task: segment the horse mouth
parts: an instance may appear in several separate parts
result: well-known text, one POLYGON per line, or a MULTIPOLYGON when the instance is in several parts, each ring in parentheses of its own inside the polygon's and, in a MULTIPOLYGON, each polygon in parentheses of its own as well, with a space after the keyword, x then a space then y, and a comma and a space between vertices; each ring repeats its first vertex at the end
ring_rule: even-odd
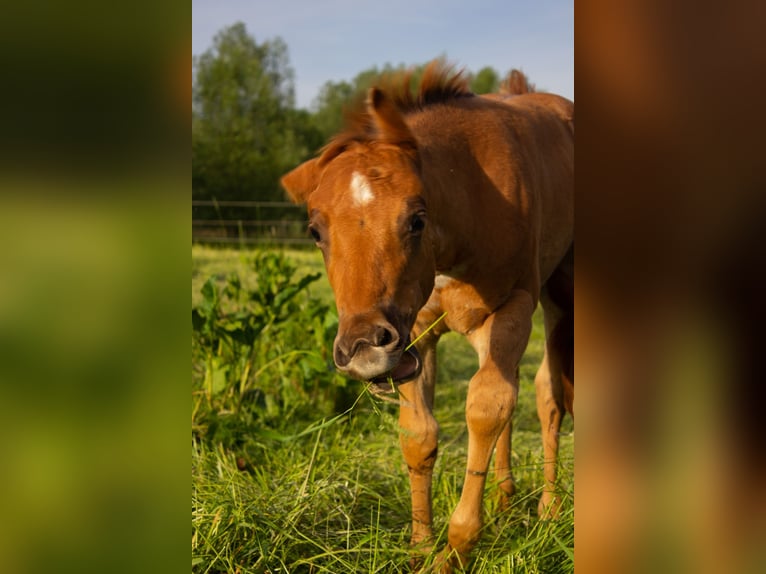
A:
POLYGON ((388 372, 373 378, 370 382, 376 385, 382 390, 392 390, 392 383, 395 384, 406 382, 418 376, 422 370, 422 362, 419 354, 416 348, 413 346, 403 352, 396 366, 388 372))

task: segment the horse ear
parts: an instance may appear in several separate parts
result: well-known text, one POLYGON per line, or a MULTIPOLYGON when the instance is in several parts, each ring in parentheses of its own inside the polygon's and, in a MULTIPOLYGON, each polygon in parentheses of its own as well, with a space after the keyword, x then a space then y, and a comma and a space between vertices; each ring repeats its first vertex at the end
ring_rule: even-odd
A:
POLYGON ((318 167, 318 157, 305 162, 280 178, 280 183, 286 191, 292 202, 298 204, 305 203, 308 197, 316 188, 318 184, 321 171, 318 167))
POLYGON ((416 140, 406 124, 401 114, 394 104, 381 89, 373 87, 368 92, 367 103, 368 111, 374 122, 381 140, 413 151, 417 149, 416 140))

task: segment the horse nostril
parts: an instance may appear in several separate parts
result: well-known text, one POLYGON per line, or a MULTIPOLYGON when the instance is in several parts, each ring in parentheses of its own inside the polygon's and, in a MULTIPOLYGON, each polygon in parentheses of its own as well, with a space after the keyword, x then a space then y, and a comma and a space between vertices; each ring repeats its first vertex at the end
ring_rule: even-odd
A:
POLYGON ((400 343, 400 336, 397 330, 391 325, 386 323, 377 325, 368 323, 355 332, 346 331, 336 337, 333 350, 333 358, 337 367, 344 370, 352 364, 358 356, 367 361, 372 360, 370 353, 389 353, 400 343))
POLYGON ((350 361, 350 356, 341 349, 336 344, 334 351, 334 361, 338 367, 342 368, 346 366, 350 361))
POLYGON ((384 347, 388 346, 397 340, 398 340, 398 334, 391 327, 385 326, 380 326, 377 331, 375 336, 374 345, 380 347, 384 347))

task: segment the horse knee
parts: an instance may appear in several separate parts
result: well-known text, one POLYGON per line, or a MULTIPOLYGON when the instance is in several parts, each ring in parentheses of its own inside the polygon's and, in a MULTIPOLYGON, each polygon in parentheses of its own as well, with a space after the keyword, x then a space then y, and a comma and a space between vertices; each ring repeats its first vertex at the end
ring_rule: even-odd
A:
POLYGON ((435 419, 430 415, 416 428, 402 429, 400 436, 400 445, 406 464, 411 471, 418 472, 430 472, 434 466, 438 451, 438 425, 435 419))
POLYGON ((499 384, 476 384, 472 381, 466 406, 466 421, 470 432, 498 437, 510 419, 517 400, 517 385, 504 381, 499 384))

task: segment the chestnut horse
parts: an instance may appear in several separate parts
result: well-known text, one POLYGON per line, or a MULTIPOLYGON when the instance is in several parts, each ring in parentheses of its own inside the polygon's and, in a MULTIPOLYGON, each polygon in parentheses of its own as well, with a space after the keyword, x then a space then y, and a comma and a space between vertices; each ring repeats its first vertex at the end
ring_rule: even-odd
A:
POLYGON ((436 62, 426 67, 417 95, 411 93, 409 75, 383 89, 370 88, 365 106, 349 119, 347 129, 332 139, 319 156, 298 166, 280 180, 293 201, 308 204, 310 232, 322 252, 339 313, 339 328, 334 344, 334 360, 340 372, 384 386, 391 380, 397 385, 400 399, 400 441, 411 484, 412 545, 427 549, 432 541, 431 477, 437 454, 438 426, 433 414, 437 340, 450 329, 466 336, 478 354, 479 367, 469 384, 465 410, 469 437, 466 472, 461 498, 449 522, 448 543, 436 562, 443 572, 466 563, 481 531, 483 493, 492 454, 496 447, 495 473, 504 499, 514 492, 510 464, 511 418, 518 392, 518 365, 528 343, 533 313, 540 300, 544 310, 546 337, 545 356, 535 380, 543 432, 545 484, 540 513, 555 512, 559 503, 553 492, 559 427, 565 410, 571 410, 573 338, 573 103, 556 95, 537 93, 473 96, 461 75, 436 62), (409 343, 427 331, 414 347, 409 343))

